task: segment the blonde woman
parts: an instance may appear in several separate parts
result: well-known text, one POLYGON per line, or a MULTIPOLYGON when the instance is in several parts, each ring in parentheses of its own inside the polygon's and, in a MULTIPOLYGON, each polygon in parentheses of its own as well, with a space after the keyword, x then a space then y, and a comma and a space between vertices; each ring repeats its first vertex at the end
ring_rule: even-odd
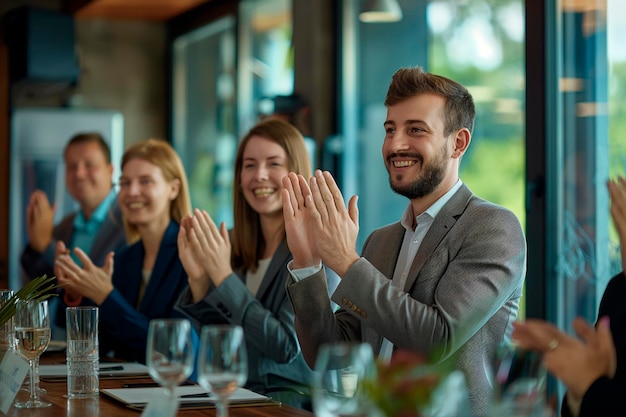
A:
POLYGON ((178 257, 177 238, 181 219, 191 211, 186 176, 180 159, 171 146, 164 141, 151 139, 132 145, 125 153, 122 160, 122 172, 119 182, 118 202, 122 212, 128 239, 132 244, 115 255, 112 251, 108 254, 102 267, 94 265, 90 258, 79 248, 73 248, 74 252, 82 264, 82 268, 75 263, 62 243, 58 243, 55 272, 60 283, 66 286, 61 309, 69 305, 94 304, 100 307, 100 341, 101 355, 107 355, 126 360, 144 362, 149 320, 156 318, 181 317, 180 313, 174 310, 175 301, 186 285, 187 277, 178 257))

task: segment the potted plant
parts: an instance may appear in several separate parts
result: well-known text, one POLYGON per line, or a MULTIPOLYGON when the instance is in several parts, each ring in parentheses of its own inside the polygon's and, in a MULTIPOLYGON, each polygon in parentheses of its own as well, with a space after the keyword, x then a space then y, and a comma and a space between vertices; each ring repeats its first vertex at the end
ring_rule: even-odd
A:
POLYGON ((445 364, 434 364, 429 362, 425 356, 415 352, 403 350, 396 351, 389 363, 376 362, 376 377, 365 381, 364 388, 366 395, 372 406, 371 415, 379 417, 446 417, 453 416, 458 417, 469 416, 468 396, 464 378, 462 373, 453 369, 450 361, 445 364))

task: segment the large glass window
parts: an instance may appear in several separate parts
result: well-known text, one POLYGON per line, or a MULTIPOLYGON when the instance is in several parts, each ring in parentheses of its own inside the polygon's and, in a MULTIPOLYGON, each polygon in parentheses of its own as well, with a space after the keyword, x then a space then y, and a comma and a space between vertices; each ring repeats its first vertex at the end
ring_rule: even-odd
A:
POLYGON ((524 63, 524 17, 522 0, 506 0, 487 2, 481 0, 465 1, 460 6, 458 1, 440 0, 428 2, 428 12, 430 71, 453 79, 467 86, 475 101, 477 108, 476 123, 471 143, 461 165, 461 178, 477 195, 513 210, 523 223, 525 217, 524 204, 524 104, 525 86, 524 63))

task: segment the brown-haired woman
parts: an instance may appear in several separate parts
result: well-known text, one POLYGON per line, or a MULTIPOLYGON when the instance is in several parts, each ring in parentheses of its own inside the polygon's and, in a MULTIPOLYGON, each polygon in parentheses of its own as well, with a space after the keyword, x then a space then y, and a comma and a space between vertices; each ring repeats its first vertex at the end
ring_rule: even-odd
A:
POLYGON ((189 278, 189 289, 183 293, 177 307, 191 318, 198 328, 206 324, 230 323, 242 326, 245 334, 249 364, 247 387, 293 405, 307 408, 308 395, 288 395, 288 391, 292 393, 303 390, 309 385, 312 372, 302 357, 294 326, 294 314, 285 291, 285 283, 288 273, 286 265, 293 258, 286 244, 281 195, 283 177, 292 170, 308 177, 312 173, 304 139, 297 129, 288 123, 277 119, 267 119, 254 126, 240 142, 235 161, 234 194, 234 229, 229 234, 223 222, 218 228, 205 211, 195 210, 194 216, 184 218, 179 235, 179 253, 189 278))

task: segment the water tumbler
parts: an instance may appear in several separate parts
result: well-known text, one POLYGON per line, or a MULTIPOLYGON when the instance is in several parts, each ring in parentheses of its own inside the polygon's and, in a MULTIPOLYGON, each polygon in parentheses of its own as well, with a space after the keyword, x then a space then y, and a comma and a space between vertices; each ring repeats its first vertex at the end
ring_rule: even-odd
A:
POLYGON ((98 376, 99 364, 98 319, 99 311, 97 307, 67 307, 66 312, 66 323, 67 343, 66 354, 68 398, 88 398, 97 397, 99 392, 99 380, 98 376))

